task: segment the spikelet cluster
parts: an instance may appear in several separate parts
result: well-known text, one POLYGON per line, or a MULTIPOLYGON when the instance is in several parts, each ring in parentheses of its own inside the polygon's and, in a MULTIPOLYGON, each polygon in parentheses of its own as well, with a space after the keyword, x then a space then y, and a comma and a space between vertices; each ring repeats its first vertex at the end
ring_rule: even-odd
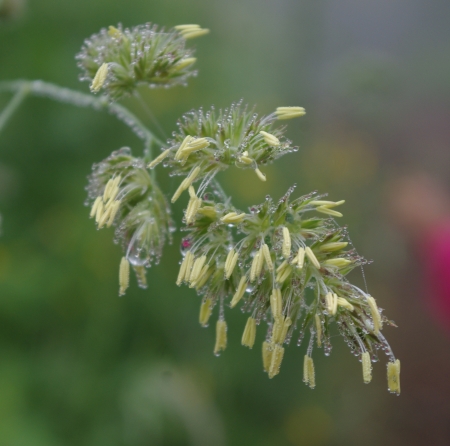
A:
MULTIPOLYGON (((93 171, 89 178, 88 190, 88 204, 92 204, 90 217, 95 218, 98 228, 115 226, 115 242, 122 244, 125 259, 135 271, 140 286, 146 287, 145 270, 153 262, 158 263, 165 243, 167 239, 171 240, 171 234, 173 226, 167 201, 159 188, 154 182, 146 169, 144 160, 132 156, 130 148, 123 148, 114 152, 107 158, 94 166, 93 171)), ((122 283, 125 279, 126 267, 121 264, 121 294, 125 287, 122 283)))
POLYGON ((251 109, 239 102, 223 110, 216 111, 214 107, 207 111, 197 110, 186 113, 178 123, 178 132, 174 133, 173 139, 168 141, 168 147, 149 167, 154 167, 160 162, 164 160, 164 165, 170 168, 172 175, 188 176, 198 169, 197 179, 205 178, 205 185, 219 172, 228 169, 231 165, 244 169, 253 169, 261 181, 265 181, 265 176, 259 168, 290 152, 297 151, 298 147, 292 146, 290 141, 283 137, 285 126, 274 127, 275 122, 287 115, 280 114, 279 109, 292 109, 296 111, 287 114, 288 118, 301 117, 304 113, 304 109, 300 107, 281 107, 273 113, 266 116, 259 116, 251 109))
MULTIPOLYGON (((177 85, 186 85, 188 78, 197 74, 192 68, 196 59, 192 57, 193 51, 186 48, 186 37, 181 30, 174 29, 166 30, 150 23, 129 28, 123 28, 120 24, 116 27, 105 28, 85 40, 84 44, 77 56, 78 66, 81 70, 80 80, 90 82, 92 91, 96 93, 101 90, 113 101, 132 94, 139 85, 143 84, 152 88, 161 86, 170 87, 177 85)), ((189 37, 197 35, 188 32, 189 37)))
MULTIPOLYGON (((335 219, 343 215, 335 209, 345 201, 332 202, 314 193, 291 200, 294 186, 276 203, 268 196, 263 204, 251 207, 247 214, 221 202, 220 194, 213 190, 204 195, 185 229, 190 234, 182 241, 184 253, 177 284, 185 283, 202 295, 201 325, 206 326, 217 305, 220 320, 224 320, 224 309, 242 304, 242 310, 251 314, 244 329, 242 344, 251 348, 255 341, 257 326, 263 322, 267 324, 263 346, 263 366, 270 378, 278 374, 284 354, 284 347, 295 336, 299 346, 305 335, 309 336, 308 352, 305 358, 304 380, 311 388, 315 386, 314 366, 312 356, 313 348, 322 348, 327 356, 331 351, 331 327, 334 323, 354 355, 362 360, 364 382, 371 380, 371 361, 376 361, 378 349, 387 353, 391 364, 396 364, 391 350, 381 331, 384 323, 391 324, 377 306, 374 298, 349 282, 345 276, 353 269, 366 263, 351 246, 346 229, 338 225, 335 219)), ((394 366, 390 365, 390 389, 396 390, 394 366)))

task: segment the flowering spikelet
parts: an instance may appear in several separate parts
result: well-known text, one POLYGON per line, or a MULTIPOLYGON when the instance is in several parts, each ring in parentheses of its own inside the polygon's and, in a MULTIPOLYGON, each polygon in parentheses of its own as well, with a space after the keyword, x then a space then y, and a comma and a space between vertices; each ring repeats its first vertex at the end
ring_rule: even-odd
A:
POLYGON ((326 202, 314 193, 291 200, 292 188, 276 204, 269 198, 261 205, 251 207, 249 213, 242 213, 228 204, 221 202, 220 194, 207 193, 203 196, 206 213, 199 212, 195 221, 185 229, 189 234, 181 243, 196 260, 205 258, 209 273, 198 292, 211 300, 210 308, 220 304, 220 312, 224 309, 223 303, 229 299, 231 309, 243 301, 243 310, 252 314, 248 320, 242 339, 242 345, 252 346, 254 342, 254 328, 264 319, 268 324, 268 333, 263 346, 263 366, 271 379, 278 374, 284 353, 284 344, 288 344, 297 330, 299 346, 306 332, 311 332, 310 346, 305 359, 305 382, 313 389, 315 385, 314 366, 311 355, 314 344, 323 349, 328 356, 331 350, 331 324, 335 322, 339 332, 344 338, 354 355, 362 358, 365 383, 370 379, 370 360, 380 348, 391 355, 389 345, 381 334, 382 318, 374 299, 348 281, 345 276, 356 267, 365 264, 365 260, 358 255, 354 249, 346 250, 348 241, 345 228, 340 228, 330 216, 317 211, 320 206, 338 206, 341 202, 326 202), (229 223, 239 215, 239 223, 237 227, 229 223))
POLYGON ((201 109, 188 112, 178 123, 179 130, 167 144, 172 153, 165 159, 165 163, 171 170, 173 175, 187 175, 194 166, 201 166, 201 172, 197 179, 205 178, 206 183, 218 172, 224 170, 233 165, 239 168, 248 169, 253 169, 261 180, 265 181, 266 177, 258 167, 269 163, 286 154, 298 149, 291 146, 291 142, 283 138, 284 127, 272 128, 277 118, 276 113, 260 117, 240 102, 232 105, 227 109, 216 111, 213 107, 206 112, 201 109), (189 150, 187 145, 193 139, 204 141, 196 150, 189 150), (189 157, 182 157, 184 152, 189 157))
POLYGON ((143 270, 134 268, 144 267, 148 268, 154 259, 158 263, 162 253, 162 249, 167 239, 171 240, 171 231, 172 223, 167 202, 161 191, 151 178, 146 170, 144 160, 132 157, 130 149, 124 148, 113 153, 105 160, 94 166, 93 172, 89 178, 88 193, 88 200, 93 203, 90 214, 96 221, 98 228, 116 226, 114 242, 122 244, 126 259, 136 271, 139 285, 145 287, 146 283, 143 277, 143 270))
MULTIPOLYGON (((187 79, 197 73, 191 69, 195 60, 192 56, 192 51, 185 48, 187 35, 175 29, 165 30, 155 25, 146 24, 130 28, 114 27, 106 28, 86 39, 80 53, 75 57, 78 61, 78 66, 82 71, 79 80, 91 82, 91 90, 96 93, 103 89, 110 99, 115 100, 131 95, 138 85, 144 84, 150 87, 182 85, 186 85, 187 79)), ((189 33, 189 37, 193 37, 206 30, 199 30, 189 33)))

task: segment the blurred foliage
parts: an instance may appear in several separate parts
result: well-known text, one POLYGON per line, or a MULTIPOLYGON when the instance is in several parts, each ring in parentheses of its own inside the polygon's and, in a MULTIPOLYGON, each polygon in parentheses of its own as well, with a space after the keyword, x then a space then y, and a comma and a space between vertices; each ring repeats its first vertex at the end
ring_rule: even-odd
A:
MULTIPOLYGON (((28 99, 0 136, 0 206, 3 222, 0 250, 0 445, 222 445, 399 445, 448 444, 449 403, 440 395, 450 367, 442 352, 448 351, 448 343, 423 312, 409 262, 399 254, 403 247, 384 221, 382 181, 389 172, 406 164, 422 163, 447 173, 448 133, 450 65, 448 61, 450 7, 447 1, 337 2, 273 0, 263 4, 253 1, 167 0, 114 2, 110 0, 63 2, 55 0, 28 1, 25 9, 13 9, 24 2, 1 0, 0 5, 0 79, 39 78, 88 92, 88 85, 79 83, 74 57, 84 39, 102 27, 120 22, 129 27, 148 21, 167 26, 195 22, 212 30, 210 35, 196 41, 199 75, 187 88, 141 91, 166 134, 175 130, 177 117, 193 107, 226 106, 242 97, 264 114, 281 105, 303 105, 309 114, 288 128, 288 135, 302 150, 264 169, 269 180, 263 184, 245 170, 221 174, 221 180, 240 208, 260 202, 267 193, 280 196, 295 182, 299 195, 318 189, 334 200, 346 199, 343 220, 361 254, 378 261, 367 269, 369 288, 401 328, 387 333, 402 362, 403 395, 397 399, 386 392, 384 365, 375 364, 373 384, 364 387, 359 364, 338 341, 330 358, 316 355, 317 387, 313 392, 301 382, 304 347, 290 346, 280 375, 271 381, 262 371, 259 346, 248 352, 239 344, 246 316, 229 312, 229 348, 218 358, 213 356, 214 328, 201 329, 197 322, 200 301, 191 290, 175 287, 180 237, 166 251, 160 264, 149 272, 149 289, 143 292, 134 284, 125 298, 117 298, 117 275, 121 249, 112 244, 112 231, 97 232, 84 206, 86 178, 93 164, 126 144, 139 155, 142 143, 111 116, 35 98, 28 99), (428 128, 422 124, 424 106, 435 117, 428 128), (434 385, 429 384, 432 369, 434 385)), ((130 98, 125 103, 146 122, 153 125, 139 103, 130 98)), ((162 171, 158 174, 164 190, 173 192, 177 184, 162 171)), ((177 204, 174 216, 179 222, 183 203, 177 204)), ((10 98, 0 94, 0 111, 10 98)), ((353 278, 363 286, 362 277, 355 271, 353 278)), ((260 345, 264 335, 259 331, 256 345, 260 345)))

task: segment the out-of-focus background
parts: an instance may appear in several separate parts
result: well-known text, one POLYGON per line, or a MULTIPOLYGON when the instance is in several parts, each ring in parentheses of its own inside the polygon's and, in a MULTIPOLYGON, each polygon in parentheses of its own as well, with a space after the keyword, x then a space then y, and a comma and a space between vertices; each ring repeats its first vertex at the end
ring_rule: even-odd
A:
MULTIPOLYGON (((106 114, 30 97, 0 135, 0 212, 3 218, 0 245, 0 446, 106 445, 294 445, 450 445, 450 337, 446 277, 434 274, 428 260, 436 258, 427 237, 445 247, 445 230, 433 229, 448 227, 450 174, 450 2, 446 0, 382 0, 378 1, 256 0, 126 0, 31 1, 0 0, 0 80, 19 78, 42 79, 88 92, 88 85, 79 83, 74 56, 85 38, 108 24, 131 26, 149 21, 170 27, 182 23, 198 23, 211 29, 211 34, 189 44, 197 47, 199 76, 182 89, 141 91, 165 132, 170 135, 182 113, 200 106, 224 107, 242 98, 264 115, 280 105, 302 105, 308 110, 304 118, 289 122, 288 135, 301 149, 265 169, 269 180, 261 184, 253 174, 232 169, 219 178, 241 208, 260 203, 268 192, 277 198, 296 182, 298 195, 312 191, 329 192, 330 199, 346 199, 341 222, 349 226, 352 239, 360 254, 376 261, 365 269, 370 292, 399 327, 384 331, 402 365, 402 396, 387 393, 384 360, 374 366, 373 383, 364 386, 360 365, 337 336, 330 358, 316 350, 317 387, 313 392, 302 383, 302 364, 305 347, 288 346, 280 375, 270 381, 262 371, 259 345, 263 338, 262 329, 251 352, 239 344, 246 317, 238 311, 228 311, 229 348, 218 358, 213 355, 214 328, 200 329, 197 320, 200 300, 192 290, 175 286, 180 236, 166 250, 160 265, 149 270, 149 289, 143 292, 134 283, 125 297, 117 297, 117 275, 121 249, 112 243, 112 230, 96 231, 84 205, 86 178, 94 164, 125 144, 140 155, 142 146, 130 130, 106 114)), ((162 170, 158 177, 169 194, 177 185, 162 170)), ((136 102, 127 99, 126 104, 148 123, 148 118, 136 102)), ((361 274, 355 270, 349 279, 362 285, 361 274)), ((11 95, 0 94, 0 109, 5 107, 11 95)), ((177 203, 174 216, 179 221, 183 203, 177 203)))

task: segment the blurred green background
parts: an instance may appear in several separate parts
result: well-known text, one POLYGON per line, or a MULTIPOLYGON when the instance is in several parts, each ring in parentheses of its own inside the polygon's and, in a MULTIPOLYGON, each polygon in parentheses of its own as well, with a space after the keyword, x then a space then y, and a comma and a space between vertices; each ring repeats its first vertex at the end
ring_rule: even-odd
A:
MULTIPOLYGON (((191 289, 176 287, 180 235, 167 247, 161 264, 148 272, 149 290, 141 291, 134 283, 124 298, 116 297, 120 248, 112 243, 112 230, 97 231, 84 206, 86 178, 93 165, 121 146, 130 146, 135 154, 141 154, 141 142, 111 115, 30 97, 0 135, 0 212, 3 220, 0 247, 0 446, 94 445, 299 445, 450 445, 450 337, 428 310, 417 257, 392 223, 387 204, 393 193, 388 182, 405 169, 421 169, 449 187, 450 145, 450 3, 446 0, 333 1, 317 0, 156 0, 0 1, 0 79, 41 79, 88 92, 88 85, 79 83, 74 56, 87 36, 110 24, 136 25, 149 21, 170 27, 182 23, 199 23, 212 33, 189 44, 197 47, 199 76, 183 89, 141 91, 168 136, 184 111, 201 106, 224 107, 242 98, 264 115, 280 105, 301 105, 308 111, 304 118, 289 122, 288 135, 301 149, 265 169, 269 181, 261 184, 253 174, 233 169, 219 177, 237 205, 243 208, 261 202, 268 193, 278 198, 295 182, 299 195, 315 190, 329 193, 330 199, 346 199, 343 219, 360 254, 376 262, 365 269, 370 291, 400 328, 386 328, 385 334, 402 363, 402 395, 398 398, 387 393, 384 360, 375 365, 373 383, 364 386, 360 365, 337 335, 331 357, 315 354, 317 386, 313 392, 302 383, 302 362, 306 346, 287 348, 280 375, 270 381, 262 371, 259 345, 264 336, 260 328, 254 350, 244 349, 239 342, 247 316, 228 310, 229 348, 218 358, 213 355, 214 328, 201 329, 197 322, 200 300, 191 289)), ((158 177, 168 194, 178 183, 161 170, 158 177)), ((128 99, 125 103, 150 125, 138 103, 128 99)), ((0 108, 5 107, 11 95, 0 94, 0 108)), ((361 274, 355 270, 350 279, 361 286, 361 274)), ((175 206, 175 218, 180 221, 183 202, 175 206)))

